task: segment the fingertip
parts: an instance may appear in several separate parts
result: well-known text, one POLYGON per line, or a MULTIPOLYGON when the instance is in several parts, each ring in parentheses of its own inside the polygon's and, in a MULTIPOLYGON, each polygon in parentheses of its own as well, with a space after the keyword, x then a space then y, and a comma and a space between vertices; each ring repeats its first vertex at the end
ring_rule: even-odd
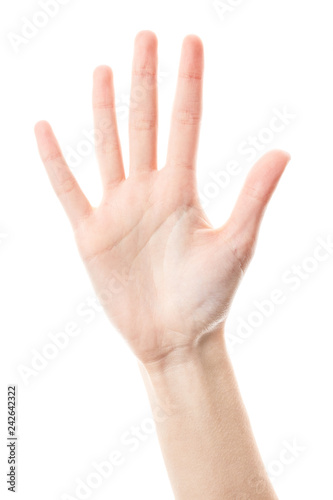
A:
POLYGON ((270 151, 263 155, 262 159, 269 159, 273 161, 278 164, 283 164, 287 165, 291 158, 290 154, 287 152, 283 150, 278 149, 274 149, 270 151))
POLYGON ((202 40, 196 35, 191 35, 186 36, 183 41, 181 59, 180 68, 180 72, 181 76, 190 76, 198 80, 202 79, 204 66, 204 53, 202 40))
POLYGON ((268 152, 263 155, 259 159, 255 164, 249 174, 248 178, 260 184, 265 183, 269 180, 273 185, 277 182, 282 175, 287 165, 290 160, 290 154, 282 150, 276 149, 268 152))
POLYGON ((183 46, 189 46, 199 51, 203 51, 203 43, 201 39, 198 35, 194 34, 189 34, 187 35, 186 35, 183 41, 183 46))
POLYGON ((35 124, 34 129, 36 135, 39 135, 44 132, 50 129, 51 129, 51 127, 49 123, 45 120, 40 120, 35 124))
POLYGON ((203 60, 204 52, 204 47, 201 38, 194 34, 190 34, 185 37, 183 41, 182 50, 185 55, 189 55, 195 62, 197 64, 202 64, 203 60))
POLYGON ((100 65, 95 68, 95 69, 93 73, 93 77, 94 81, 98 80, 99 81, 104 81, 108 82, 112 80, 113 76, 112 68, 107 65, 100 65))
POLYGON ((158 43, 157 35, 152 31, 148 30, 142 30, 137 33, 137 34, 135 38, 135 45, 138 46, 144 46, 146 47, 155 49, 157 47, 158 43))
POLYGON ((285 157, 284 158, 284 159, 286 163, 289 163, 290 159, 291 161, 291 156, 289 152, 283 150, 279 150, 280 154, 285 157))
POLYGON ((52 138, 54 135, 51 125, 45 120, 40 120, 35 124, 34 131, 37 142, 40 146, 43 143, 49 142, 52 138))

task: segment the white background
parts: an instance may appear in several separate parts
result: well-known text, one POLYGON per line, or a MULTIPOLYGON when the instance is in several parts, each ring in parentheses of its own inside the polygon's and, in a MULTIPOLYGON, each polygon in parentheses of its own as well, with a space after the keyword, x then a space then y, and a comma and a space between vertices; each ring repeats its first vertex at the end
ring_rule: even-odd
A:
MULTIPOLYGON (((125 460, 87 499, 173 499, 155 434, 143 433, 135 451, 121 440, 134 427, 150 423, 150 409, 134 357, 101 312, 94 314, 86 301, 94 294, 74 244, 70 226, 50 186, 37 152, 33 131, 34 123, 42 118, 50 121, 65 152, 78 146, 92 128, 91 95, 93 67, 108 63, 114 70, 121 140, 127 161, 127 115, 133 40, 138 30, 151 29, 158 35, 160 67, 160 164, 164 160, 181 43, 186 34, 195 33, 202 37, 205 47, 204 113, 198 167, 199 190, 212 195, 206 210, 213 224, 220 225, 226 219, 252 163, 238 148, 250 137, 258 136, 267 140, 262 149, 281 148, 291 152, 291 161, 266 214, 254 260, 235 299, 227 329, 234 337, 230 349, 236 373, 260 449, 281 500, 332 500, 332 378, 332 298, 333 254, 319 263, 312 259, 319 237, 325 240, 333 235, 332 162, 333 71, 331 66, 333 42, 331 1, 327 0, 244 0, 224 14, 209 0, 124 0, 70 0, 25 43, 21 41, 14 50, 13 34, 21 36, 25 18, 33 20, 41 9, 38 0, 1 1, 0 177, 0 303, 1 311, 0 472, 0 498, 6 497, 6 386, 11 383, 18 384, 19 397, 18 486, 17 500, 73 499, 78 478, 84 481, 94 470, 92 463, 106 460, 113 450, 121 451, 125 460), (48 334, 62 332, 69 322, 76 322, 81 332, 41 370, 24 382, 18 366, 31 367, 34 349, 41 353, 50 340, 48 334), (256 301, 268 300, 273 289, 280 289, 285 300, 242 340, 237 331, 241 317, 245 322, 257 308, 256 301), (239 171, 222 190, 211 185, 210 172, 221 172, 231 160, 239 161, 239 171), (279 134, 264 131, 274 115, 274 108, 294 116, 279 134), (294 443, 300 449, 285 465, 280 460, 286 445, 294 443), (294 264, 303 267, 303 277, 291 282, 294 264), (78 311, 89 311, 90 315, 80 316, 78 311)), ((101 189, 93 152, 79 159, 74 172, 90 199, 97 204, 101 189)))

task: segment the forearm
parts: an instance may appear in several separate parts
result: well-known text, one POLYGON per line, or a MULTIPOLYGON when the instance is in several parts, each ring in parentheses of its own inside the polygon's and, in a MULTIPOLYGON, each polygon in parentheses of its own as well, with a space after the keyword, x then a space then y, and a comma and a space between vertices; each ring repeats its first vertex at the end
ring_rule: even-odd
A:
POLYGON ((211 500, 242 500, 277 500, 264 468, 237 385, 221 331, 214 336, 208 337, 198 346, 187 351, 176 353, 173 359, 168 359, 142 368, 145 381, 153 410, 159 409, 155 414, 158 435, 176 500, 200 499, 211 500))

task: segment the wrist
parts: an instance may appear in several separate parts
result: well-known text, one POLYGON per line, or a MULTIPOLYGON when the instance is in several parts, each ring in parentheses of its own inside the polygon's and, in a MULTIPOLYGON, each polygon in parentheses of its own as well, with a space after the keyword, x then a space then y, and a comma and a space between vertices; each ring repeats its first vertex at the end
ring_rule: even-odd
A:
POLYGON ((161 409, 168 416, 194 409, 203 404, 208 404, 213 396, 215 399, 216 392, 227 390, 226 382, 231 368, 222 328, 202 338, 197 344, 172 351, 169 355, 157 361, 141 364, 141 369, 153 408, 161 409))
POLYGON ((175 374, 181 371, 186 372, 193 369, 194 367, 206 370, 210 370, 215 363, 218 363, 221 358, 227 355, 224 334, 224 328, 221 326, 213 332, 204 335, 197 341, 187 345, 179 346, 173 349, 165 355, 152 361, 142 362, 144 368, 152 381, 166 377, 171 377, 175 374))

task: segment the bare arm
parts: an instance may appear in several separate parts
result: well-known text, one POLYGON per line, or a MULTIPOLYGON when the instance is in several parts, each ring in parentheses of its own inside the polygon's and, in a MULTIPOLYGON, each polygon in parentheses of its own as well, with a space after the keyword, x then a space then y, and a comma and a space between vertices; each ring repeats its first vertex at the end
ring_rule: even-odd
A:
POLYGON ((193 499, 226 500, 273 500, 277 499, 264 468, 238 388, 231 364, 227 353, 222 330, 217 330, 216 334, 209 336, 190 351, 183 352, 179 358, 162 363, 141 367, 152 407, 155 411, 157 430, 169 476, 177 500, 193 499))
POLYGON ((98 67, 94 74, 93 101, 95 125, 98 136, 96 149, 104 191, 100 205, 96 208, 91 206, 66 164, 51 128, 45 121, 35 125, 39 150, 52 184, 70 219, 79 250, 100 300, 108 316, 127 341, 139 360, 152 403, 157 400, 166 413, 167 419, 157 419, 159 438, 175 494, 177 499, 275 499, 258 453, 224 345, 223 330, 231 302, 241 278, 251 258, 264 210, 289 159, 283 151, 273 151, 260 159, 250 173, 229 220, 218 230, 212 227, 198 201, 195 172, 202 103, 203 50, 201 40, 194 36, 187 37, 183 45, 166 162, 162 169, 157 169, 157 39, 151 32, 142 32, 136 38, 132 79, 132 99, 129 122, 130 156, 129 177, 125 177, 116 121, 112 71, 107 67, 98 67), (133 98, 140 88, 140 99, 133 98))

